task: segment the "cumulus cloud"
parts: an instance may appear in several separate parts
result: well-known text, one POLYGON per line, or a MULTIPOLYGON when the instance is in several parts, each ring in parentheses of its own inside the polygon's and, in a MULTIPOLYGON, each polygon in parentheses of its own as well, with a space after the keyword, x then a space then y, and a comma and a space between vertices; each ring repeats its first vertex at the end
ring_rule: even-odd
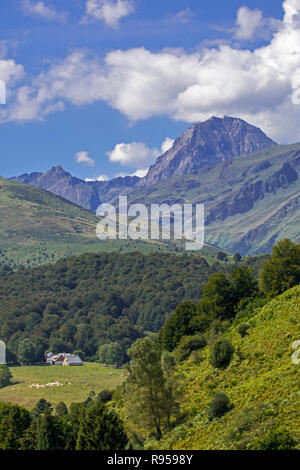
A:
POLYGON ((240 40, 251 40, 256 39, 259 37, 268 38, 272 32, 276 31, 281 27, 281 22, 273 18, 264 18, 261 10, 257 9, 252 10, 245 6, 243 6, 238 9, 236 24, 235 37, 240 40))
POLYGON ((67 19, 67 14, 63 12, 59 12, 53 7, 47 4, 43 1, 21 0, 20 5, 22 10, 25 15, 38 17, 50 22, 55 21, 53 22, 58 22, 65 23, 67 19))
POLYGON ((94 166, 95 164, 95 160, 90 157, 89 156, 88 152, 84 151, 82 151, 77 153, 76 154, 74 158, 75 158, 76 163, 88 165, 86 166, 94 166))
POLYGON ((155 147, 150 149, 145 143, 138 142, 124 143, 117 144, 113 150, 107 153, 110 161, 114 163, 118 163, 123 166, 127 166, 132 167, 138 170, 132 175, 140 176, 142 174, 144 175, 150 165, 154 163, 159 156, 164 153, 172 147, 174 141, 170 138, 166 138, 162 144, 161 148, 159 149, 155 147))
POLYGON ((84 17, 83 22, 88 22, 90 19, 103 21, 110 27, 114 28, 118 28, 120 20, 124 17, 129 15, 133 12, 135 8, 134 4, 132 0, 87 0, 86 5, 86 12, 84 17))
MULTIPOLYGON (((1 121, 43 119, 47 110, 60 109, 68 102, 77 105, 101 101, 105 102, 132 121, 158 116, 167 116, 173 119, 189 122, 206 120, 213 115, 219 116, 228 115, 238 116, 264 129, 273 139, 284 142, 300 140, 300 129, 298 124, 300 115, 300 0, 286 0, 283 4, 285 14, 279 30, 275 32, 267 45, 253 50, 233 48, 229 45, 202 48, 200 52, 189 53, 182 50, 165 50, 154 52, 141 48, 126 50, 117 50, 110 52, 104 57, 91 56, 85 51, 75 51, 64 59, 55 63, 29 83, 16 89, 14 99, 11 104, 1 116, 1 121)), ((125 147, 129 144, 118 144, 122 145, 114 153, 122 161, 121 153, 129 154, 131 160, 138 161, 132 154, 132 147, 125 147)), ((157 154, 156 150, 138 147, 147 165, 157 154)), ((146 164, 135 168, 140 169, 146 168, 146 164)))

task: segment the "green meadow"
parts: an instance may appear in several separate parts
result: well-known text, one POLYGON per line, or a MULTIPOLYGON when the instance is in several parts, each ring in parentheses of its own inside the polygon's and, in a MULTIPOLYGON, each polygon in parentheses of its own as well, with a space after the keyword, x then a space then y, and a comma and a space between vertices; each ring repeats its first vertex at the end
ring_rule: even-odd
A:
POLYGON ((126 370, 106 367, 95 363, 84 363, 83 367, 43 366, 20 366, 10 367, 13 377, 13 385, 0 389, 0 402, 9 402, 18 404, 24 406, 28 409, 32 409, 40 398, 45 398, 55 406, 61 401, 65 402, 68 407, 73 402, 84 401, 89 395, 92 390, 97 394, 104 389, 114 389, 125 380, 126 370), (60 384, 51 387, 46 384, 56 383, 60 384), (38 388, 32 385, 38 385, 38 388))

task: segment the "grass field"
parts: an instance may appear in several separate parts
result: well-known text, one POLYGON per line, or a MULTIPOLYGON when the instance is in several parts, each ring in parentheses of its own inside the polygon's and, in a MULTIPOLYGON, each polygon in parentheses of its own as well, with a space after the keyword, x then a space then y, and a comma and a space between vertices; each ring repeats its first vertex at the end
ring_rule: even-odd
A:
POLYGON ((126 371, 118 369, 105 367, 99 364, 91 363, 84 363, 83 367, 43 366, 35 366, 11 367, 10 369, 13 375, 13 385, 0 389, 0 401, 7 402, 16 403, 30 409, 32 409, 40 398, 44 398, 51 402, 54 406, 62 400, 69 406, 72 402, 77 402, 84 401, 92 390, 97 394, 104 389, 113 389, 123 382, 125 378, 126 371), (29 387, 33 384, 45 385, 43 388, 29 387), (60 386, 45 386, 46 384, 58 382, 60 386))

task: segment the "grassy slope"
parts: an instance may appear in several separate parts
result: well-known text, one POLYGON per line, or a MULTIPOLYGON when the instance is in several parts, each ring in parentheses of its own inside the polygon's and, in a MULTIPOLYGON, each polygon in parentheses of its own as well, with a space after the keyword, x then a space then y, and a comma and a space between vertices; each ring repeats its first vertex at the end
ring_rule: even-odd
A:
MULTIPOLYGON (((300 143, 288 146, 281 146, 271 147, 253 155, 237 157, 229 161, 209 169, 202 169, 196 174, 189 174, 182 177, 176 177, 129 195, 130 202, 142 202, 146 204, 167 202, 171 204, 176 202, 195 203, 204 203, 206 217, 221 203, 232 207, 239 201, 243 194, 243 188, 246 183, 254 184, 260 181, 266 181, 282 168, 284 163, 289 162, 298 173, 298 180, 274 192, 266 193, 263 198, 256 201, 252 209, 227 217, 223 220, 217 219, 205 227, 205 237, 206 241, 233 252, 239 251, 244 254, 267 253, 278 240, 288 237, 296 242, 300 237, 300 189, 299 156, 300 143), (261 165, 268 162, 270 166, 261 165)), ((247 196, 243 204, 247 206, 247 196)))
MULTIPOLYGON (((300 339, 300 285, 270 302, 256 315, 246 321, 250 325, 249 336, 242 339, 233 326, 227 335, 235 347, 241 350, 245 360, 240 361, 236 355, 227 370, 221 371, 213 368, 208 361, 208 347, 203 353, 204 359, 201 363, 183 362, 179 368, 184 380, 184 396, 182 402, 182 410, 188 416, 185 422, 164 437, 160 443, 160 449, 233 449, 244 448, 259 435, 263 435, 271 427, 283 427, 289 430, 300 444, 300 365, 293 365, 291 358, 293 351, 292 342, 300 339), (215 392, 225 392, 234 405, 234 409, 221 418, 209 423, 207 416, 208 405, 215 392), (243 419, 243 411, 250 408, 248 419, 243 419), (247 429, 247 422, 251 423, 247 429)), ((155 449, 157 444, 152 443, 155 449)))
POLYGON ((77 402, 84 401, 92 390, 97 394, 104 389, 113 389, 125 380, 124 371, 106 367, 93 363, 84 363, 83 367, 42 366, 10 367, 13 377, 13 385, 0 389, 0 401, 7 402, 17 403, 31 410, 40 398, 45 398, 54 405, 63 400, 68 406, 73 402, 77 402), (28 387, 33 384, 38 384, 42 385, 54 382, 58 381, 63 386, 53 387, 46 387, 38 389, 28 387))
MULTIPOLYGON (((35 266, 56 261, 61 258, 88 252, 117 252, 140 251, 145 253, 158 251, 167 252, 181 252, 183 247, 179 244, 139 241, 121 241, 117 240, 101 241, 96 237, 96 226, 99 220, 94 214, 48 192, 32 186, 8 181, 0 177, 0 264, 35 266)), ((213 256, 217 250, 214 246, 206 246, 202 251, 202 255, 213 256)))

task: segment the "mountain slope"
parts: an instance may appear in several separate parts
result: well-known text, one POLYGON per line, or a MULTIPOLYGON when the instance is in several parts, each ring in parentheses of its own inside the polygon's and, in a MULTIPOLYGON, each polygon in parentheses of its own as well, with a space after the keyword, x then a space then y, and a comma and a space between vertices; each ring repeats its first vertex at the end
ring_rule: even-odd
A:
POLYGON ((130 203, 143 203, 147 204, 158 203, 205 203, 205 241, 211 243, 233 252, 237 251, 244 255, 269 252, 276 242, 283 238, 287 237, 295 241, 300 240, 300 143, 289 146, 274 146, 252 155, 233 158, 216 166, 200 169, 197 173, 179 176, 128 195, 130 203))
POLYGON ((98 207, 101 203, 109 202, 116 197, 118 197, 119 193, 134 186, 139 181, 139 177, 127 177, 123 178, 119 177, 109 181, 93 181, 87 182, 78 178, 74 177, 60 166, 55 166, 45 173, 36 172, 29 174, 24 174, 10 179, 13 181, 28 184, 44 189, 53 193, 88 210, 96 211, 98 207))
POLYGON ((185 131, 180 137, 176 139, 171 149, 161 156, 151 168, 146 176, 137 184, 140 186, 148 186, 160 181, 168 179, 175 176, 187 174, 207 166, 214 166, 233 157, 252 154, 266 148, 277 144, 267 137, 259 128, 255 127, 240 119, 229 117, 219 118, 213 117, 207 121, 195 124, 185 131))
MULTIPOLYGON (((63 257, 90 252, 96 253, 101 252, 123 252, 140 251, 145 253, 158 251, 165 252, 179 252, 183 250, 180 243, 164 243, 159 241, 109 240, 100 241, 96 235, 96 227, 99 220, 95 214, 80 207, 49 192, 30 185, 12 182, 0 177, 0 265, 9 265, 14 267, 19 265, 34 266, 56 261, 63 257)), ((218 250, 215 246, 206 246, 202 253, 210 257, 215 255, 218 250)))
POLYGON ((299 399, 300 365, 293 364, 292 359, 293 352, 292 343, 300 338, 300 285, 271 301, 257 313, 248 318, 241 320, 249 325, 248 335, 243 338, 237 333, 237 323, 226 333, 226 337, 232 342, 237 352, 228 368, 224 370, 214 369, 209 362, 210 347, 201 351, 202 360, 195 362, 189 360, 180 364, 179 372, 182 378, 184 395, 181 400, 182 410, 185 417, 184 421, 163 437, 161 441, 150 444, 152 448, 184 450, 241 449, 251 449, 256 439, 265 437, 268 431, 280 428, 287 429, 298 443, 300 449, 300 416, 299 399), (209 422, 207 413, 209 403, 216 392, 226 393, 234 407, 221 418, 209 422))

